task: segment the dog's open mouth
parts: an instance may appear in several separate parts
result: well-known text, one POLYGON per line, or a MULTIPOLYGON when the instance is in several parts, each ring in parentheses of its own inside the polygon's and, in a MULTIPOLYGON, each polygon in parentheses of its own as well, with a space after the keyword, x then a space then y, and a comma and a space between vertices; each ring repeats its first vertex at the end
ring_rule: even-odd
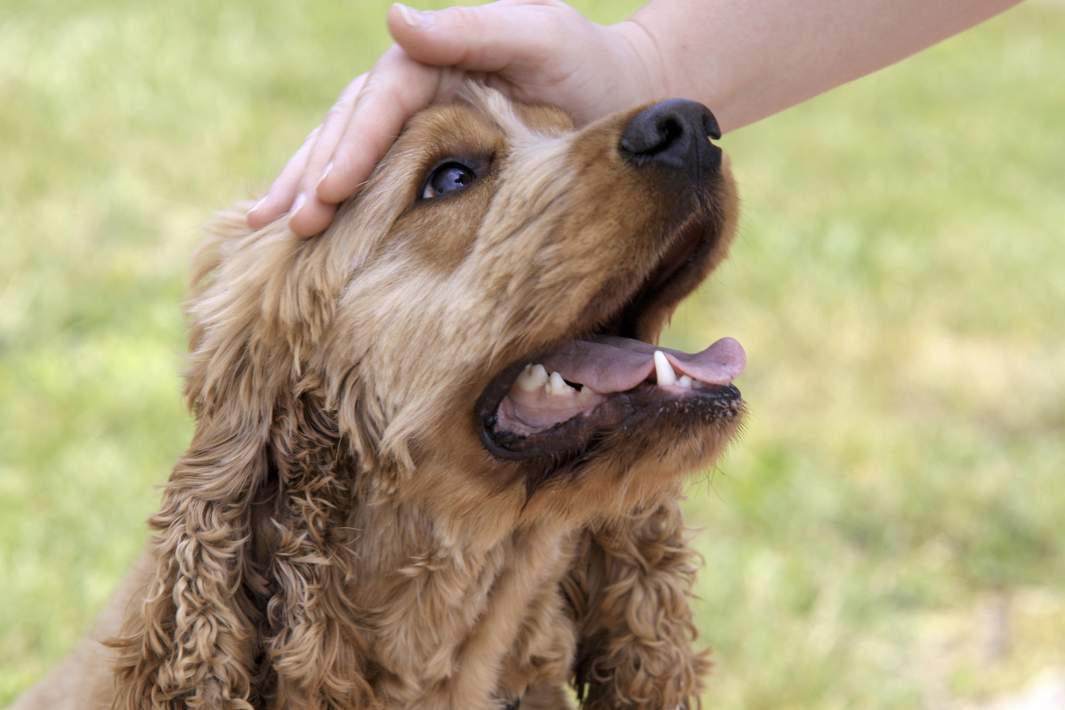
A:
POLYGON ((721 338, 700 352, 690 353, 660 347, 639 337, 649 331, 644 324, 662 321, 702 279, 711 247, 704 227, 695 224, 682 231, 655 269, 605 324, 512 365, 494 378, 479 399, 477 409, 485 446, 496 456, 509 459, 577 457, 590 452, 610 433, 631 431, 649 418, 696 418, 707 423, 735 418, 742 404, 739 390, 731 383, 745 368, 746 356, 742 346, 732 338, 721 338))

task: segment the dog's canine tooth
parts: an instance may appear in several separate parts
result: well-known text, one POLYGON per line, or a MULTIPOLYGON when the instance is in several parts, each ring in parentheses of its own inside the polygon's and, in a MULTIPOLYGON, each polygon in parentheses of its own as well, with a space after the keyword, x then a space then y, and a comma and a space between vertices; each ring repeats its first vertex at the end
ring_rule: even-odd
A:
POLYGON ((521 390, 532 392, 537 390, 547 384, 549 378, 546 370, 543 365, 537 363, 527 365, 517 379, 516 384, 521 390))
POLYGON ((677 384, 677 376, 668 360, 663 352, 655 350, 654 359, 657 382, 658 385, 672 385, 677 384))
POLYGON ((547 388, 548 393, 554 395, 570 396, 576 394, 576 390, 567 384, 558 372, 552 372, 550 376, 547 388))
POLYGON ((692 388, 692 378, 687 375, 682 375, 677 381, 678 385, 683 388, 692 388))

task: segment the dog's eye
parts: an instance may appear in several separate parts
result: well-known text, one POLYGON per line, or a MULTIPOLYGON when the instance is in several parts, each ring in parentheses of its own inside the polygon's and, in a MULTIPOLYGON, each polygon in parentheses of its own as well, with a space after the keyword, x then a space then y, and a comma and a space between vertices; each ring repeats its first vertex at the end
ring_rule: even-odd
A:
POLYGON ((436 167, 429 175, 419 197, 424 200, 467 189, 476 179, 477 177, 472 168, 456 161, 448 161, 436 167))

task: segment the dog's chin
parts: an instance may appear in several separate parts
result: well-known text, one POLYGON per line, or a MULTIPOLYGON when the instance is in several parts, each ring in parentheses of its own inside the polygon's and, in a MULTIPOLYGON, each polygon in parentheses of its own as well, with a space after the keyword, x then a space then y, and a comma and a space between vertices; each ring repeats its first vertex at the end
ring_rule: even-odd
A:
POLYGON ((476 414, 481 441, 488 452, 499 459, 527 462, 540 480, 564 471, 576 472, 596 459, 610 455, 622 455, 628 460, 687 448, 686 465, 694 468, 716 453, 735 432, 745 409, 741 393, 731 382, 745 367, 745 354, 738 342, 726 337, 695 354, 655 346, 660 330, 678 304, 702 282, 711 269, 715 240, 722 226, 708 219, 688 221, 671 236, 664 254, 641 283, 617 301, 620 305, 574 324, 570 337, 523 356, 494 377, 477 400, 476 414))

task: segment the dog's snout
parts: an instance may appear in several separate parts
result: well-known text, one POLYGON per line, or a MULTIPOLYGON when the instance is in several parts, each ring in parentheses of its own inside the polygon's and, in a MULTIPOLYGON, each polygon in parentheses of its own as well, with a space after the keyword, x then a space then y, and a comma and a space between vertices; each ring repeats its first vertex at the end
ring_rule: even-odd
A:
POLYGON ((618 148, 625 160, 637 166, 652 164, 684 171, 696 175, 716 172, 721 165, 721 150, 710 142, 710 138, 720 138, 721 134, 716 118, 708 108, 698 102, 682 99, 672 99, 649 106, 634 116, 623 129, 618 148))

